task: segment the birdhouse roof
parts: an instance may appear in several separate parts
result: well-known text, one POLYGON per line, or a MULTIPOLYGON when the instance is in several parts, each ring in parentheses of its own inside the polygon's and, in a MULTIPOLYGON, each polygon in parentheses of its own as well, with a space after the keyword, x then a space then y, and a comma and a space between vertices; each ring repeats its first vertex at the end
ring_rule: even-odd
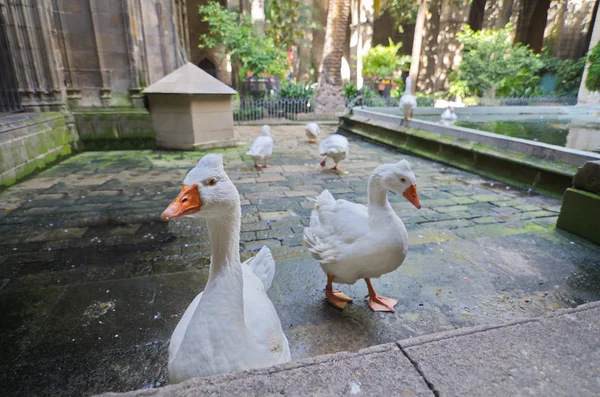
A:
POLYGON ((149 94, 221 94, 232 95, 237 93, 234 89, 223 83, 192 63, 188 62, 171 73, 165 76, 145 89, 142 93, 149 94))

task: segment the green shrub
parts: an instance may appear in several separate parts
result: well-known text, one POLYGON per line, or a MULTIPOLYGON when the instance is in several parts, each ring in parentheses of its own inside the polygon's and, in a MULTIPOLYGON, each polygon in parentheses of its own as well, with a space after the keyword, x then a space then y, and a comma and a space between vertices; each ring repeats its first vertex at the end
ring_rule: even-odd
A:
POLYGON ((475 32, 467 26, 463 32, 458 33, 457 38, 464 45, 462 61, 459 65, 449 90, 454 95, 479 95, 492 95, 496 93, 500 96, 527 96, 536 95, 539 82, 538 72, 542 69, 543 64, 539 57, 526 47, 520 44, 513 45, 510 38, 512 27, 508 23, 504 28, 496 30, 482 30, 475 32))
POLYGON ((437 94, 425 94, 418 92, 415 94, 417 101, 417 106, 420 107, 432 107, 434 104, 435 100, 439 98, 441 96, 437 94))
POLYGON ((600 91, 600 41, 593 48, 590 52, 587 58, 587 61, 589 64, 588 72, 586 77, 585 84, 586 88, 590 91, 600 91))
POLYGON ((543 55, 541 58, 544 64, 542 72, 556 75, 556 85, 554 95, 559 96, 576 96, 580 86, 586 58, 583 57, 575 61, 569 59, 565 60, 561 60, 548 55, 543 55))
POLYGON ((306 84, 295 82, 289 82, 285 81, 281 86, 277 94, 277 98, 298 98, 311 99, 313 96, 313 83, 306 84))
POLYGON ((358 88, 351 82, 346 82, 343 87, 343 95, 346 99, 351 100, 358 96, 359 92, 358 88))
POLYGON ((466 97, 462 99, 463 104, 466 106, 476 106, 480 105, 481 101, 481 100, 479 97, 475 96, 469 96, 471 97, 466 97))
POLYGON ((288 63, 286 49, 276 46, 272 38, 259 35, 253 24, 249 15, 245 15, 240 18, 239 13, 230 10, 214 1, 209 1, 206 5, 201 5, 198 9, 201 16, 201 20, 207 24, 207 32, 200 35, 199 48, 222 48, 224 52, 230 55, 231 63, 235 65, 242 76, 248 71, 252 71, 256 76, 266 72, 275 76, 283 76, 288 63))
POLYGON ((394 44, 392 40, 388 38, 389 42, 388 46, 379 45, 370 48, 362 58, 363 62, 363 74, 372 77, 379 79, 379 80, 389 78, 395 74, 400 70, 408 70, 411 57, 408 55, 398 55, 398 51, 402 46, 401 42, 394 44))

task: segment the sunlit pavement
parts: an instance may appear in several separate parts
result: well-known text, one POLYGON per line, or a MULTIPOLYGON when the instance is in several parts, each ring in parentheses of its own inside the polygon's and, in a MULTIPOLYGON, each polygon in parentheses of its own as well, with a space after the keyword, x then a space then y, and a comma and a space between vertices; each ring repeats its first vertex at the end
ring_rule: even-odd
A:
MULTIPOLYGON (((270 168, 256 171, 244 154, 251 139, 260 133, 260 127, 239 127, 240 147, 222 151, 227 172, 241 194, 243 211, 241 242, 243 260, 264 245, 270 246, 277 262, 277 275, 269 293, 279 313, 295 359, 347 350, 354 351, 373 345, 469 326, 491 324, 539 316, 557 309, 597 300, 600 292, 600 248, 554 228, 561 200, 538 196, 469 173, 352 138, 350 159, 341 163, 344 170, 338 173, 319 168, 318 146, 306 143, 303 126, 271 126, 276 146, 270 168), (367 179, 378 164, 408 158, 417 177, 422 209, 418 210, 400 196, 390 195, 392 205, 408 227, 410 244, 408 258, 398 270, 373 282, 378 293, 400 300, 395 313, 372 313, 363 299, 367 289, 363 282, 341 287, 355 301, 342 312, 324 302, 325 275, 301 245, 303 228, 308 222, 313 202, 308 200, 327 188, 337 197, 366 204, 367 179)), ((129 390, 165 384, 168 340, 183 311, 206 282, 209 262, 209 242, 204 222, 185 219, 168 223, 160 222, 160 213, 179 192, 183 176, 203 154, 196 152, 83 152, 0 194, 0 307, 2 311, 0 379, 5 395, 67 395, 129 390)), ((336 127, 322 127, 329 134, 336 127)))

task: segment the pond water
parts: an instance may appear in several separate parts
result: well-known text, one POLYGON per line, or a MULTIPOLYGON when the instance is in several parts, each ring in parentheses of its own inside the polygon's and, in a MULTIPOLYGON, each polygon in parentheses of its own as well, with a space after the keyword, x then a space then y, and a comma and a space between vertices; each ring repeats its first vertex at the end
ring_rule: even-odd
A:
MULTIPOLYGON (((513 116, 513 119, 502 119, 492 116, 469 116, 459 115, 458 121, 454 125, 507 136, 535 141, 580 150, 596 152, 600 152, 600 117, 584 116, 578 119, 564 118, 533 117, 513 116)), ((422 116, 417 118, 429 121, 439 121, 439 116, 422 116)))

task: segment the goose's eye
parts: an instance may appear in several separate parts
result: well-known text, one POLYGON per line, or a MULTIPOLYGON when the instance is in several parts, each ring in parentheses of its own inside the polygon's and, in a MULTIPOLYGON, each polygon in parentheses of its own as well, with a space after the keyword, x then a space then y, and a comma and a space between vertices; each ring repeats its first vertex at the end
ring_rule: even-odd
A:
POLYGON ((402 183, 406 183, 406 179, 404 178, 402 178, 400 179, 402 183))
POLYGON ((217 182, 216 178, 212 178, 212 179, 208 181, 208 186, 214 186, 217 182))

